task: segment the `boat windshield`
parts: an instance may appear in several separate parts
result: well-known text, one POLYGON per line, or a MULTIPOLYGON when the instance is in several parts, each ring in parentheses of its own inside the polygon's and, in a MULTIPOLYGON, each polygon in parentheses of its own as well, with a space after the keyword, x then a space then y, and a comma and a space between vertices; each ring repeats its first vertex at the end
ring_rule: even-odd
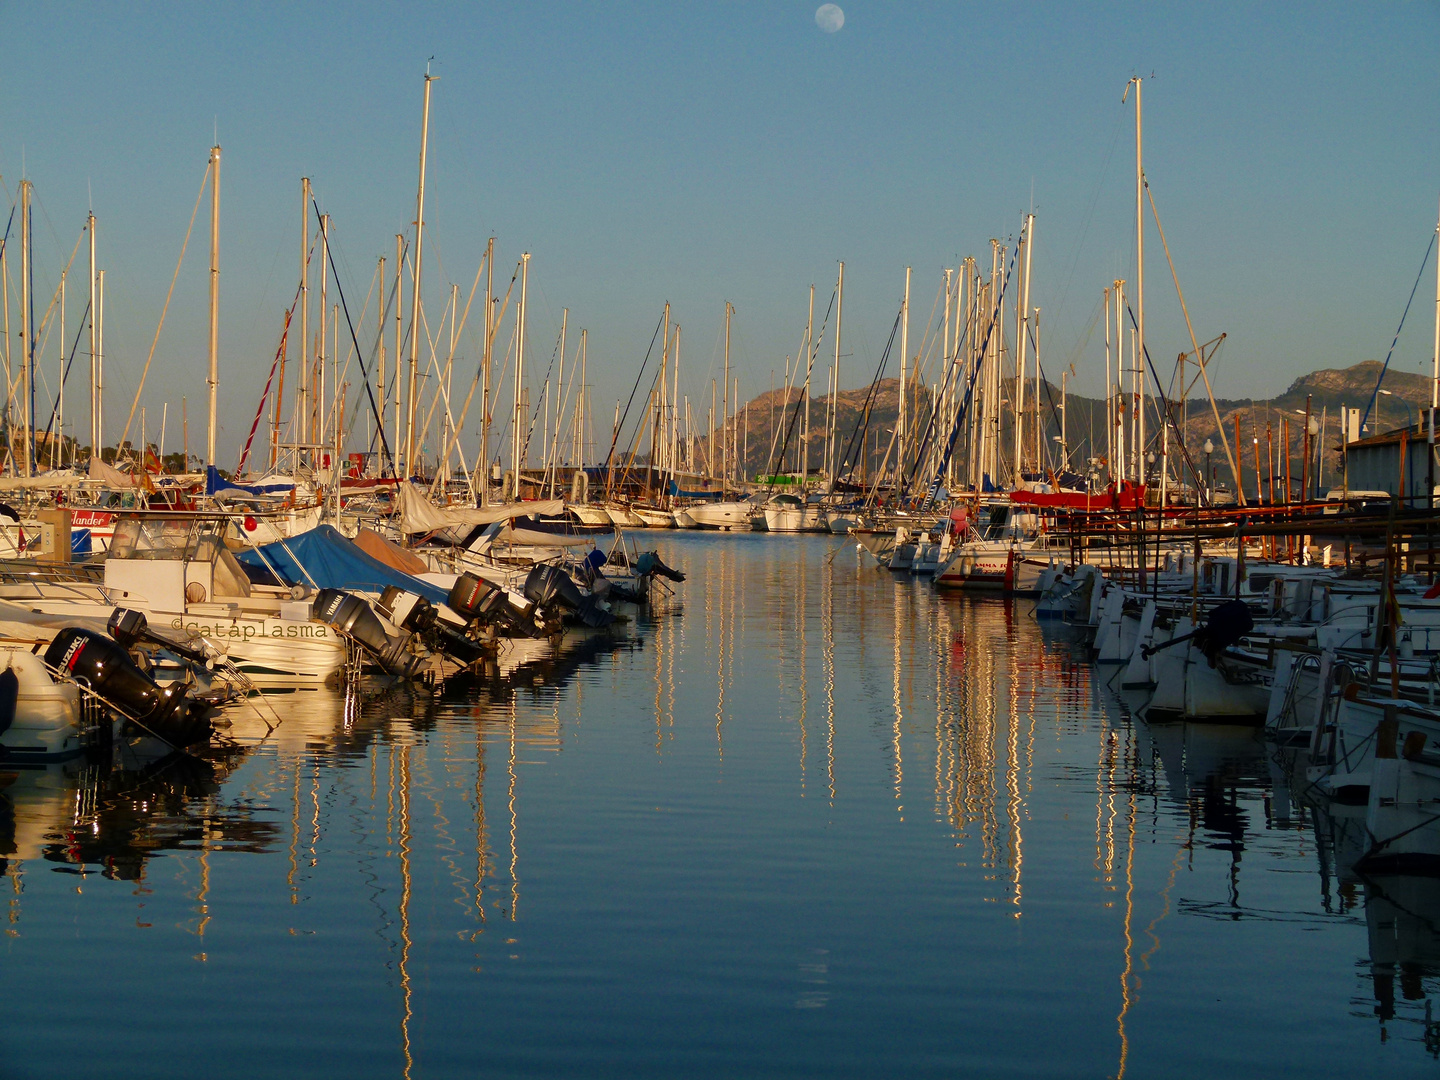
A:
POLYGON ((154 519, 124 518, 116 523, 114 535, 109 551, 109 559, 180 560, 191 562, 215 562, 221 558, 220 552, 226 550, 224 542, 225 523, 221 521, 158 518, 154 519))

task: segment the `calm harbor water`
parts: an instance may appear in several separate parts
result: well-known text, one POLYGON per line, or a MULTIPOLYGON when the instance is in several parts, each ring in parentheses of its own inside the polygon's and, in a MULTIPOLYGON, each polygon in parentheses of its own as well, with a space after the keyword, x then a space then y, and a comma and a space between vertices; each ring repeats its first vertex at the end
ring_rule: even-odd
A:
POLYGON ((1350 870, 1356 821, 1320 817, 1294 797, 1262 741, 1248 729, 1153 727, 1132 720, 1067 629, 1037 624, 1028 603, 954 598, 876 570, 837 537, 646 535, 690 577, 671 599, 617 633, 524 669, 508 687, 454 683, 432 698, 398 690, 357 704, 314 692, 269 697, 283 723, 269 736, 254 712, 234 715, 236 752, 210 766, 105 774, 78 765, 0 774, 5 1000, 0 1016, 0 1076, 948 1076, 1430 1076, 1440 1067, 1426 1018, 1440 956, 1440 887, 1427 880, 1362 881, 1350 870))

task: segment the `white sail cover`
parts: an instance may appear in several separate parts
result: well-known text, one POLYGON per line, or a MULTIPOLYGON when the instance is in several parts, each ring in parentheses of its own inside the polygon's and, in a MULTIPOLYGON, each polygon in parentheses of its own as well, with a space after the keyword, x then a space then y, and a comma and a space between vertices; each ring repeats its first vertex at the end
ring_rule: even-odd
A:
POLYGON ((407 534, 434 532, 459 527, 468 528, 522 516, 546 516, 562 513, 565 503, 560 499, 505 504, 480 508, 436 507, 419 487, 409 482, 398 484, 398 496, 401 530, 407 534))
MULTIPOLYGON (((0 477, 0 491, 37 490, 51 490, 61 488, 74 488, 86 482, 86 478, 68 470, 57 470, 30 477, 0 477)), ((135 485, 126 477, 125 486, 129 487, 135 485)))
POLYGON ((88 478, 114 488, 133 488, 138 486, 137 481, 130 475, 106 463, 97 456, 93 454, 89 461, 88 472, 88 478))

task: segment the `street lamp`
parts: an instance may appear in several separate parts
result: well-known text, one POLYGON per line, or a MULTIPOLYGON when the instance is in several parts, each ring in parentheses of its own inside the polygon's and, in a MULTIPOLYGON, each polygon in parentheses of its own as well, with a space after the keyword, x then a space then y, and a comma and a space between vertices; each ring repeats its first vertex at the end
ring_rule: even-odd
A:
MULTIPOLYGON (((1402 402, 1406 407, 1409 426, 1414 427, 1413 412, 1412 407, 1406 399, 1402 398, 1402 402)), ((1379 389, 1378 394, 1390 397, 1395 396, 1391 390, 1379 389)), ((1377 427, 1380 427, 1378 403, 1377 401, 1377 427)))
POLYGON ((1206 458, 1205 486, 1206 502, 1210 502, 1210 493, 1213 482, 1213 473, 1211 467, 1211 457, 1214 447, 1212 440, 1207 438, 1204 443, 1202 448, 1206 458))

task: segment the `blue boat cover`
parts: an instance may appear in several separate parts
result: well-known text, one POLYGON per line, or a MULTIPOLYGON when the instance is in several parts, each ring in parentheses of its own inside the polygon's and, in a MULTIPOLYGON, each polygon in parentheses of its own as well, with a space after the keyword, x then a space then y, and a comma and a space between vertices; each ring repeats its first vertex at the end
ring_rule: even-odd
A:
POLYGON ((309 585, 312 579, 316 587, 380 592, 389 584, 417 593, 436 603, 444 603, 448 594, 445 590, 394 568, 372 557, 329 525, 322 525, 300 535, 253 550, 237 553, 237 559, 249 570, 258 570, 262 576, 267 576, 265 560, 284 578, 287 585, 309 585), (297 566, 296 559, 308 571, 309 577, 297 566))
POLYGON ((290 491, 294 487, 294 483, 281 483, 265 485, 246 485, 223 478, 216 466, 210 465, 207 467, 205 493, 211 495, 226 491, 236 491, 251 495, 282 494, 290 491))

